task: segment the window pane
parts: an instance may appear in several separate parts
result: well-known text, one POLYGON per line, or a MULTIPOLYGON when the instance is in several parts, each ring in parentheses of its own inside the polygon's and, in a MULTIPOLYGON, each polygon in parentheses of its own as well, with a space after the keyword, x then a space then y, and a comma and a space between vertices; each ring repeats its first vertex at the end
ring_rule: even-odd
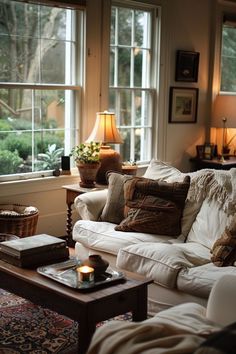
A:
POLYGON ((130 86, 130 66, 131 54, 131 50, 129 49, 123 48, 119 48, 118 51, 118 86, 130 86))
POLYGON ((110 39, 110 45, 115 44, 115 37, 116 15, 116 9, 113 7, 111 10, 111 24, 110 39))
POLYGON ((115 82, 114 83, 115 75, 115 50, 112 48, 111 47, 110 54, 110 76, 109 74, 110 80, 110 86, 114 86, 115 82))
POLYGON ((126 9, 118 8, 118 45, 126 45, 131 46, 132 30, 132 11, 128 9, 126 9))
POLYGON ((122 157, 123 161, 128 161, 132 159, 131 156, 131 130, 129 129, 120 129, 121 134, 124 141, 124 143, 120 145, 120 153, 122 157))
MULTIPOLYGON (((65 96, 73 103, 72 92, 61 90, 31 90, 10 89, 6 90, 0 90, 0 150, 4 152, 5 158, 18 162, 13 165, 14 169, 10 173, 24 173, 52 169, 59 167, 60 157, 64 152, 64 146, 66 145, 69 151, 75 143, 73 131, 74 127, 66 118, 65 111, 65 96), (65 134, 68 128, 70 131, 70 141, 65 142, 65 134)), ((2 165, 1 175, 6 174, 6 168, 2 165)))
POLYGON ((141 152, 141 137, 142 129, 135 129, 135 155, 134 157, 135 161, 140 161, 141 157, 140 150, 141 152))
POLYGON ((221 69, 221 91, 236 92, 236 28, 232 27, 224 26, 222 36, 222 46, 221 69))
MULTIPOLYGON (((70 72, 71 63, 70 58, 73 47, 69 44, 72 39, 72 11, 64 9, 51 7, 26 4, 11 1, 2 1, 0 9, 0 37, 1 43, 0 58, 0 81, 5 82, 28 83, 66 83, 65 76, 65 65, 70 72)), ((67 84, 71 83, 70 79, 67 84)))
POLYGON ((123 126, 131 125, 131 91, 127 90, 124 90, 120 92, 120 125, 123 126))

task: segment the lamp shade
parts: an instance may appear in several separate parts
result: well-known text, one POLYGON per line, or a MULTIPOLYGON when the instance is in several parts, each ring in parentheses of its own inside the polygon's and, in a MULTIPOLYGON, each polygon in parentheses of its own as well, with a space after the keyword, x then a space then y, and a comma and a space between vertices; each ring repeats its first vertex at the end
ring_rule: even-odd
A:
POLYGON ((106 111, 102 112, 98 112, 96 116, 96 120, 95 125, 91 133, 86 142, 96 141, 102 143, 99 155, 99 157, 101 164, 96 176, 96 182, 100 184, 107 184, 107 180, 106 175, 108 171, 113 171, 122 172, 122 163, 120 154, 109 146, 108 143, 115 144, 120 144, 123 142, 119 132, 116 126, 115 115, 116 114, 106 111))
POLYGON ((120 144, 123 142, 119 132, 116 126, 115 115, 114 113, 106 111, 102 112, 98 112, 96 116, 96 120, 95 125, 91 133, 86 142, 95 141, 100 142, 104 144, 109 143, 120 144))
POLYGON ((217 95, 215 99, 214 106, 213 105, 212 127, 221 128, 223 127, 223 119, 226 119, 225 123, 225 127, 230 128, 236 128, 236 95, 217 95))

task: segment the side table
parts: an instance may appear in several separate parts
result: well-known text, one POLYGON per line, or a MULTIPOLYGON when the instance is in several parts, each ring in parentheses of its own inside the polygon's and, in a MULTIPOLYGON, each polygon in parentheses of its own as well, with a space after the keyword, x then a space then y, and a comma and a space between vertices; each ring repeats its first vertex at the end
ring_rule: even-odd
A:
POLYGON ((194 170, 207 169, 205 168, 213 169, 217 169, 228 170, 234 167, 236 167, 236 157, 231 157, 227 160, 222 161, 217 159, 207 160, 208 159, 191 158, 190 160, 194 165, 194 170))
POLYGON ((72 206, 74 203, 75 198, 79 195, 88 192, 102 190, 108 187, 105 185, 97 185, 93 188, 84 188, 79 186, 81 185, 77 184, 73 184, 71 185, 66 185, 61 187, 66 190, 66 194, 67 214, 67 224, 66 228, 67 236, 67 242, 68 246, 73 247, 74 243, 72 239, 72 206))

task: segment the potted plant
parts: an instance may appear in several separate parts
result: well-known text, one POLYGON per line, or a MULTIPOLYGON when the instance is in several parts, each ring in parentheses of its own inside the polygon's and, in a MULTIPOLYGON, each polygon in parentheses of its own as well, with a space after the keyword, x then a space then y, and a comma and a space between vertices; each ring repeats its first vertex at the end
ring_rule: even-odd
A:
POLYGON ((91 141, 90 143, 82 143, 78 145, 73 148, 70 155, 73 156, 79 171, 80 177, 80 187, 90 188, 94 187, 95 183, 96 176, 101 164, 99 158, 100 147, 101 145, 100 143, 91 141))

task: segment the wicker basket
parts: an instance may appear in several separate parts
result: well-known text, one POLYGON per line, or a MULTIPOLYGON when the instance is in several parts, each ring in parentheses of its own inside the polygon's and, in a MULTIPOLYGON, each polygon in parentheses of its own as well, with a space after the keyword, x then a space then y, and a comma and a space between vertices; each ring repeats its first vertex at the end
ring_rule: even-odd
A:
POLYGON ((38 219, 38 215, 39 213, 37 208, 16 204, 7 205, 5 204, 0 204, 0 233, 4 233, 11 234, 21 237, 25 237, 35 235, 36 231, 38 219))

